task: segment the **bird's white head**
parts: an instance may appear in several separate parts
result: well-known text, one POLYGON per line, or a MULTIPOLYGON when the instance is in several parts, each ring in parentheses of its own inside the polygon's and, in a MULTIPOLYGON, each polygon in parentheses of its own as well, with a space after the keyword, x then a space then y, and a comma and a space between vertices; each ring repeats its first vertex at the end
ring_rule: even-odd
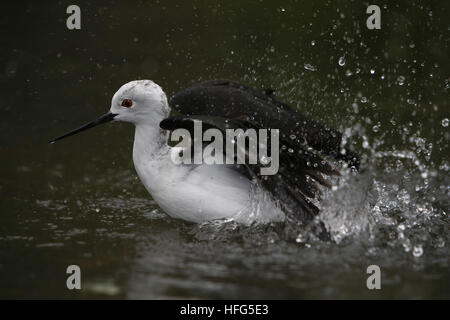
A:
POLYGON ((119 121, 130 122, 136 125, 148 125, 159 128, 159 123, 170 114, 170 109, 168 105, 167 98, 162 88, 150 80, 136 80, 123 85, 113 96, 111 104, 110 112, 87 124, 50 141, 50 144, 62 139, 104 123, 112 121, 119 121))
POLYGON ((170 113, 166 95, 159 85, 150 80, 135 80, 127 83, 120 88, 114 95, 112 99, 110 112, 117 115, 114 118, 115 121, 121 121, 130 122, 136 124, 144 124, 148 123, 158 125, 161 120, 167 117, 170 113))

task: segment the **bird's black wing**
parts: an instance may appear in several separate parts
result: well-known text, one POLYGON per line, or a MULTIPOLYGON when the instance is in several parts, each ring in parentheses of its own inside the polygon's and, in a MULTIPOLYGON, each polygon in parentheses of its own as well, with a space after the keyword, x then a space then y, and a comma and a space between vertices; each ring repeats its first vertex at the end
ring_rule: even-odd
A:
MULTIPOLYGON (((314 152, 302 146, 298 146, 292 139, 284 139, 280 138, 280 145, 285 146, 280 149, 279 160, 279 170, 277 174, 261 176, 260 170, 263 165, 259 160, 257 164, 244 164, 250 178, 252 177, 258 179, 265 189, 273 195, 274 199, 278 200, 281 207, 288 215, 305 224, 309 222, 318 214, 319 210, 310 200, 314 198, 320 194, 317 183, 330 187, 323 175, 328 175, 339 174, 330 164, 314 152)), ((257 124, 248 119, 238 118, 226 118, 214 116, 196 115, 189 116, 177 116, 164 119, 159 125, 163 129, 172 131, 176 129, 181 128, 188 130, 192 136, 194 133, 194 121, 202 121, 202 131, 212 128, 218 129, 225 135, 227 129, 262 129, 257 124)), ((244 154, 248 155, 248 149, 244 154)), ((248 144, 244 147, 248 148, 248 144)))
POLYGON ((342 134, 304 116, 296 111, 286 104, 275 99, 272 89, 259 90, 228 80, 213 80, 196 84, 175 94, 170 100, 170 106, 185 116, 196 115, 206 115, 231 119, 246 118, 260 128, 280 128, 280 137, 286 141, 290 140, 295 147, 294 150, 300 149, 306 145, 327 155, 347 161, 352 167, 359 168, 359 157, 352 151, 344 148, 345 152, 341 152, 341 146, 342 134))

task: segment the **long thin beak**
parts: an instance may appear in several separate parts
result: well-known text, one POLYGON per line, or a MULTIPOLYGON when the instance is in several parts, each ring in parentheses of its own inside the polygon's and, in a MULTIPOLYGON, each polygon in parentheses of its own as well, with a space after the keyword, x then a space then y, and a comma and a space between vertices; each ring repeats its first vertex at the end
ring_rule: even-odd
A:
POLYGON ((57 141, 70 136, 94 127, 98 125, 112 121, 117 114, 116 114, 109 112, 95 120, 84 125, 59 137, 55 138, 48 143, 52 144, 57 141))

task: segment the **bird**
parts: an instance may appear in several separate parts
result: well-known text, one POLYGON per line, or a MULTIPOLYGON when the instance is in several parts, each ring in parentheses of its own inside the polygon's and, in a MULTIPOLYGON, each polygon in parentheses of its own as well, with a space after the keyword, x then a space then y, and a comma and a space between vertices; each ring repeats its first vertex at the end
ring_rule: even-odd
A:
MULTIPOLYGON (((161 87, 151 80, 134 80, 123 85, 113 96, 109 112, 95 120, 50 141, 52 143, 107 122, 116 121, 129 122, 135 125, 135 131, 132 157, 135 169, 142 183, 161 209, 171 217, 197 223, 218 220, 231 220, 247 224, 289 220, 305 226, 315 220, 319 213, 316 203, 320 200, 321 188, 331 188, 328 178, 341 174, 328 158, 348 163, 351 168, 358 169, 360 161, 356 153, 342 145, 342 133, 306 117, 293 108, 277 99, 274 89, 258 89, 230 80, 209 80, 194 84, 173 95, 169 100, 161 87), (197 164, 175 163, 171 160, 174 154, 181 154, 192 146, 172 146, 169 140, 170 134, 179 128, 194 134, 194 124, 199 121, 203 124, 202 130, 213 128, 223 132, 230 128, 259 129, 266 128, 278 130, 280 143, 278 173, 271 175, 262 175, 258 170, 264 164, 197 164)), ((325 235, 326 231, 322 222, 320 234, 325 235)))

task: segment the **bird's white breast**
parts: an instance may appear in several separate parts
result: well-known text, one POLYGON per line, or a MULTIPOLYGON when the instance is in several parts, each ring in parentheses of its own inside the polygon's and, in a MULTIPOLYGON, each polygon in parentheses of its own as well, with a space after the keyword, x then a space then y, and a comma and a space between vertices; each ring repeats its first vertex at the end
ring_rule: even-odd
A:
POLYGON ((237 172, 223 165, 186 165, 173 163, 170 158, 170 147, 160 155, 151 159, 134 159, 136 171, 141 180, 154 199, 165 212, 173 217, 195 222, 202 222, 210 220, 232 217, 250 208, 250 201, 251 183, 248 179, 237 172))

